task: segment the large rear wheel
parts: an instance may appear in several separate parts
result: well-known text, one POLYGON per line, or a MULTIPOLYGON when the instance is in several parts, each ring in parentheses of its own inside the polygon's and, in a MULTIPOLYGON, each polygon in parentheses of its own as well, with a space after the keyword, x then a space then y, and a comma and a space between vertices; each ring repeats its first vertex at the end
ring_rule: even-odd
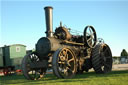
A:
POLYGON ((110 49, 108 45, 106 44, 98 44, 92 51, 92 58, 91 56, 92 61, 92 65, 96 73, 107 73, 111 71, 112 69, 112 54, 110 49))

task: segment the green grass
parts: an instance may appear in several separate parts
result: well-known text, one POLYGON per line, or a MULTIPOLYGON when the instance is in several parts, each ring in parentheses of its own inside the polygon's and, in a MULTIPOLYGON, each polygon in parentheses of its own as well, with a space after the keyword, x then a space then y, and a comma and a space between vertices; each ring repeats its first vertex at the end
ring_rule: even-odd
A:
POLYGON ((44 76, 46 77, 40 80, 33 80, 35 81, 30 80, 26 80, 23 75, 18 75, 8 76, 0 77, 0 85, 128 85, 128 70, 126 71, 112 71, 111 73, 105 74, 97 74, 94 72, 92 72, 81 74, 78 75, 78 74, 72 79, 60 79, 56 78, 53 74, 46 74, 48 75, 44 76))

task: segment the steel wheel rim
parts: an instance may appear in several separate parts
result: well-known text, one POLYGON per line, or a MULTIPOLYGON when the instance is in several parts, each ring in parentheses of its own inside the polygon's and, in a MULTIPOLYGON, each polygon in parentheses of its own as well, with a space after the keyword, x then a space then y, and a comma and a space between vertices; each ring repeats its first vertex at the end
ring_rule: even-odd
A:
POLYGON ((60 51, 58 58, 59 56, 58 61, 59 71, 61 75, 61 76, 66 77, 73 76, 71 75, 75 73, 75 65, 74 67, 75 63, 75 59, 73 53, 72 54, 71 50, 64 48, 66 49, 62 49, 61 53, 60 51), (62 68, 62 66, 63 66, 63 67, 62 68))
POLYGON ((53 61, 53 71, 55 75, 59 78, 71 78, 75 75, 76 71, 76 60, 74 54, 70 49, 66 48, 61 48, 63 49, 59 49, 55 52, 53 58, 54 56, 53 61))
POLYGON ((106 73, 110 71, 111 71, 112 67, 112 54, 110 48, 106 45, 102 47, 101 54, 100 53, 101 59, 101 68, 104 73, 106 73))

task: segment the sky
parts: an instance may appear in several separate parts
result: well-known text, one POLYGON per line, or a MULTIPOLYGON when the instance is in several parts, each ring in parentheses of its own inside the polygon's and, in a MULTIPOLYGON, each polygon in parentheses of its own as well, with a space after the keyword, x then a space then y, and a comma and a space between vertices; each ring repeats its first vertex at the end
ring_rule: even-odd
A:
POLYGON ((63 25, 67 25, 65 26, 73 30, 77 30, 83 32, 85 27, 88 25, 92 25, 95 28, 97 35, 98 38, 103 38, 105 42, 105 43, 109 45, 112 51, 113 56, 120 56, 122 49, 126 49, 128 52, 128 1, 126 0, 78 0, 72 1, 74 0, 61 0, 63 1, 55 0, 17 0, 19 1, 13 0, 1 0, 0 5, 0 47, 5 45, 18 44, 22 44, 26 45, 28 50, 31 49, 35 48, 35 45, 40 38, 46 36, 45 33, 46 29, 45 18, 44 7, 47 6, 52 6, 53 8, 53 30, 55 30, 55 28, 59 26, 61 20, 63 25))

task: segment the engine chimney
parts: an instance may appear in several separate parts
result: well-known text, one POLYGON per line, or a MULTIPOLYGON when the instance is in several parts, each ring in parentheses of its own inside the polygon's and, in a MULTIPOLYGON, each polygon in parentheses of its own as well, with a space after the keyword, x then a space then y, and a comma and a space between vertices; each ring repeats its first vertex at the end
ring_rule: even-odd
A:
POLYGON ((46 36, 49 37, 53 37, 53 25, 52 20, 53 22, 52 18, 53 20, 52 16, 53 18, 52 11, 53 8, 49 6, 48 6, 44 8, 45 12, 46 26, 46 36))

